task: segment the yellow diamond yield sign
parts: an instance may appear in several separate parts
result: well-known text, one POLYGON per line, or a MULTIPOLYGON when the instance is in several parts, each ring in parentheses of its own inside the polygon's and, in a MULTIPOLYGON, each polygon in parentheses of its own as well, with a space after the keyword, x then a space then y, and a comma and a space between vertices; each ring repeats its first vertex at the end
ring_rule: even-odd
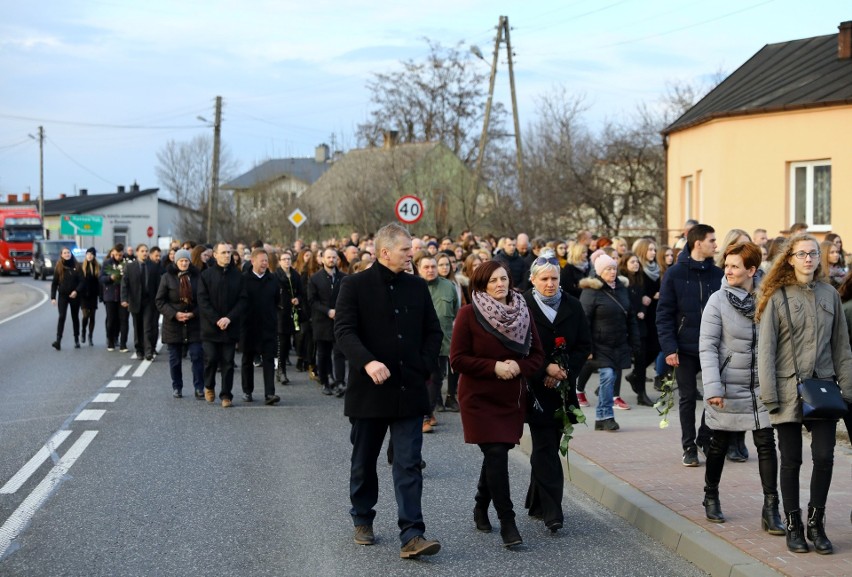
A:
POLYGON ((299 209, 295 209, 288 217, 288 220, 298 229, 307 219, 306 215, 299 209))

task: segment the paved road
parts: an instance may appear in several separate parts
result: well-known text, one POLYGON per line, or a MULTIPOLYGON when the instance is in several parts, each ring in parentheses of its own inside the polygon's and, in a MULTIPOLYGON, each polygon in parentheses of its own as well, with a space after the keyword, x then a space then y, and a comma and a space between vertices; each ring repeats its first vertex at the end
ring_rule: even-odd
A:
MULTIPOLYGON (((425 438, 424 507, 428 535, 442 540, 441 554, 419 561, 400 561, 390 468, 381 464, 381 494, 375 527, 379 541, 373 548, 354 545, 348 509, 348 423, 342 416, 342 400, 322 396, 304 374, 296 374, 293 385, 279 388, 284 404, 274 407, 239 402, 229 411, 189 397, 172 399, 165 357, 149 366, 126 355, 105 352, 102 330, 96 332, 96 347, 50 349, 56 314, 49 304, 0 325, 4 401, 0 406, 0 485, 5 486, 57 431, 69 431, 56 451, 16 491, 0 495, 0 576, 117 575, 151 576, 376 575, 554 576, 569 575, 700 575, 704 574, 573 488, 566 487, 566 527, 556 538, 522 512, 523 496, 529 474, 528 460, 516 449, 510 461, 514 499, 525 546, 513 552, 502 549, 498 533, 481 534, 472 527, 472 499, 480 462, 478 448, 463 445, 458 414, 441 414, 437 433, 425 438), (113 402, 91 402, 100 394, 119 394, 113 402), (81 415, 99 420, 73 420, 81 415), (83 411, 104 411, 100 416, 83 411)), ((15 280, 21 284, 40 284, 26 279, 15 280)))

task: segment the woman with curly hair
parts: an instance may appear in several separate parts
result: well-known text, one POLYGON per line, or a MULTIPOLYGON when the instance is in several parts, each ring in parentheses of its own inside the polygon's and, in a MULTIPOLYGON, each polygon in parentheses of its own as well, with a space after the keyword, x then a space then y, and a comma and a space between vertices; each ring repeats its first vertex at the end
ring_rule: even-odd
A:
POLYGON ((793 236, 773 264, 762 283, 762 294, 757 306, 756 319, 760 322, 758 365, 761 388, 760 397, 769 412, 770 422, 777 432, 780 455, 780 486, 786 519, 787 547, 791 552, 804 553, 809 551, 805 536, 812 541, 818 554, 833 553, 833 545, 825 534, 825 509, 833 471, 833 460, 837 420, 833 419, 803 420, 802 403, 796 386, 801 378, 835 379, 846 402, 852 402, 852 353, 840 296, 823 278, 818 239, 806 233, 793 236), (812 470, 806 532, 802 522, 799 498, 799 482, 802 454, 802 425, 811 433, 812 470))
MULTIPOLYGON (((311 378, 316 378, 315 365, 315 348, 313 336, 313 329, 309 313, 305 313, 300 319, 301 330, 297 333, 295 341, 297 356, 296 370, 300 372, 309 371, 311 378)), ((293 268, 299 273, 303 293, 297 297, 303 303, 307 302, 304 288, 312 275, 319 271, 320 266, 315 258, 311 249, 305 248, 297 254, 293 268)))

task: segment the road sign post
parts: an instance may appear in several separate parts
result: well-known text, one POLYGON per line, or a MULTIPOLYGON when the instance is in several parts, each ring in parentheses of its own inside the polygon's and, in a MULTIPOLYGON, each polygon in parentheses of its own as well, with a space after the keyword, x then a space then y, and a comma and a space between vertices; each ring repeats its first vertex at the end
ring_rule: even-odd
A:
POLYGON ((423 203, 421 199, 412 195, 408 195, 400 198, 397 202, 395 208, 397 219, 406 224, 413 224, 417 222, 423 217, 424 209, 423 203))

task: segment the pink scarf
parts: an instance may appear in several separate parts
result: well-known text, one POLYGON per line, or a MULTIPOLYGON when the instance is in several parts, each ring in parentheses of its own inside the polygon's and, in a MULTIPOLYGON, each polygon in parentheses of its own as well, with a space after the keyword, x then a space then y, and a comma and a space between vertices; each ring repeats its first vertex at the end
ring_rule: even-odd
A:
POLYGON ((477 319, 482 327, 501 341, 507 348, 524 356, 528 355, 531 343, 530 315, 525 301, 518 293, 514 293, 511 304, 503 304, 484 292, 472 292, 472 303, 477 319))

